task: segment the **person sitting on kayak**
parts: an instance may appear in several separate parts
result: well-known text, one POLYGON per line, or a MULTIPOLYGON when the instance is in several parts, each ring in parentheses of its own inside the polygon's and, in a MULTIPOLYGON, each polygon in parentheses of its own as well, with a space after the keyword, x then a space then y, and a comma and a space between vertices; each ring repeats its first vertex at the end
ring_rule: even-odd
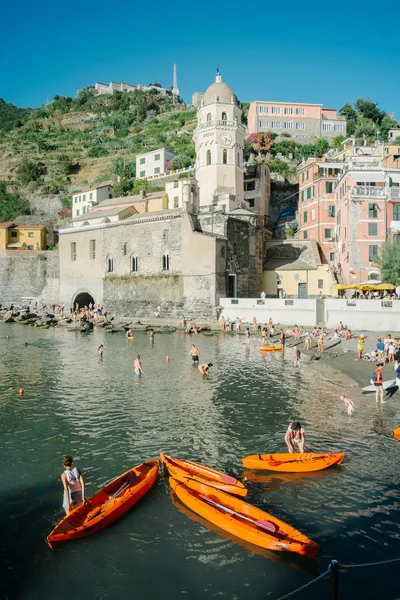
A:
POLYGON ((126 338, 128 338, 128 339, 132 337, 133 337, 133 335, 131 329, 128 329, 126 333, 126 338))
POLYGON ((85 504, 85 484, 83 476, 77 467, 73 467, 73 459, 67 455, 62 458, 62 464, 66 470, 60 475, 64 490, 63 507, 67 515, 74 508, 83 502, 85 504))
POLYGON ((293 422, 288 424, 289 425, 284 438, 288 448, 289 453, 295 453, 295 446, 297 445, 299 453, 304 453, 305 437, 303 428, 299 422, 293 422))

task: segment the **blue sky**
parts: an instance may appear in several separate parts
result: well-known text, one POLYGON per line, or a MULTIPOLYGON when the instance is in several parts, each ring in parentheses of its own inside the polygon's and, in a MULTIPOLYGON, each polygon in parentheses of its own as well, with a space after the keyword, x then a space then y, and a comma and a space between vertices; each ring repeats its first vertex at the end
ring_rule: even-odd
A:
POLYGON ((8 2, 2 9, 3 26, 0 41, 0 97, 18 106, 38 106, 53 98, 55 94, 74 96, 77 90, 95 82, 122 81, 132 83, 158 81, 167 86, 171 85, 173 62, 178 64, 178 84, 183 98, 189 103, 193 91, 203 91, 214 80, 216 67, 220 65, 223 78, 232 88, 241 101, 268 100, 320 103, 327 107, 338 107, 361 96, 370 97, 388 112, 394 111, 400 121, 400 60, 397 30, 400 16, 400 1, 388 0, 382 13, 370 2, 356 0, 346 3, 303 2, 288 0, 284 2, 209 2, 148 2, 73 0, 68 3, 45 0, 34 2, 8 2))

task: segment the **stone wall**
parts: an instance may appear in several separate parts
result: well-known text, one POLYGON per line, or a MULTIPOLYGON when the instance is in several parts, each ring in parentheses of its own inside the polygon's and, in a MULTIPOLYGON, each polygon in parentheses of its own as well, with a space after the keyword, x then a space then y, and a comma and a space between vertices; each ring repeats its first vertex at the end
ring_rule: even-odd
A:
POLYGON ((182 278, 177 275, 141 276, 105 276, 104 281, 104 304, 112 314, 140 317, 154 317, 155 313, 159 313, 164 318, 178 318, 182 312, 184 304, 182 289, 182 278))
POLYGON ((32 297, 43 300, 47 303, 59 302, 59 258, 58 251, 26 252, 28 251, 10 251, 0 255, 0 303, 6 305, 12 302, 19 302, 22 297, 32 297))

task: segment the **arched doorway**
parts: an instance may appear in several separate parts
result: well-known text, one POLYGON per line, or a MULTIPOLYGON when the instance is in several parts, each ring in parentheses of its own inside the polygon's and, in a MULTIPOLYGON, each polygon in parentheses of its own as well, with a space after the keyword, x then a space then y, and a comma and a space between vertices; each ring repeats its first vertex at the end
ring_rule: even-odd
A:
POLYGON ((79 308, 83 308, 86 306, 88 307, 91 302, 92 306, 94 304, 94 300, 92 296, 87 292, 81 292, 76 295, 76 296, 73 302, 74 307, 77 303, 79 308))

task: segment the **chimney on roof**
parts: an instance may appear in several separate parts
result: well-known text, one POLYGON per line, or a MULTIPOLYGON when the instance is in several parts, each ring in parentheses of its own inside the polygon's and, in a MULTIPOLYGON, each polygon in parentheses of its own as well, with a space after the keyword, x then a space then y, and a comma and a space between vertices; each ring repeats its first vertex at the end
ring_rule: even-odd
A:
POLYGON ((146 195, 146 191, 147 190, 144 189, 140 190, 140 198, 141 200, 145 199, 146 195))

